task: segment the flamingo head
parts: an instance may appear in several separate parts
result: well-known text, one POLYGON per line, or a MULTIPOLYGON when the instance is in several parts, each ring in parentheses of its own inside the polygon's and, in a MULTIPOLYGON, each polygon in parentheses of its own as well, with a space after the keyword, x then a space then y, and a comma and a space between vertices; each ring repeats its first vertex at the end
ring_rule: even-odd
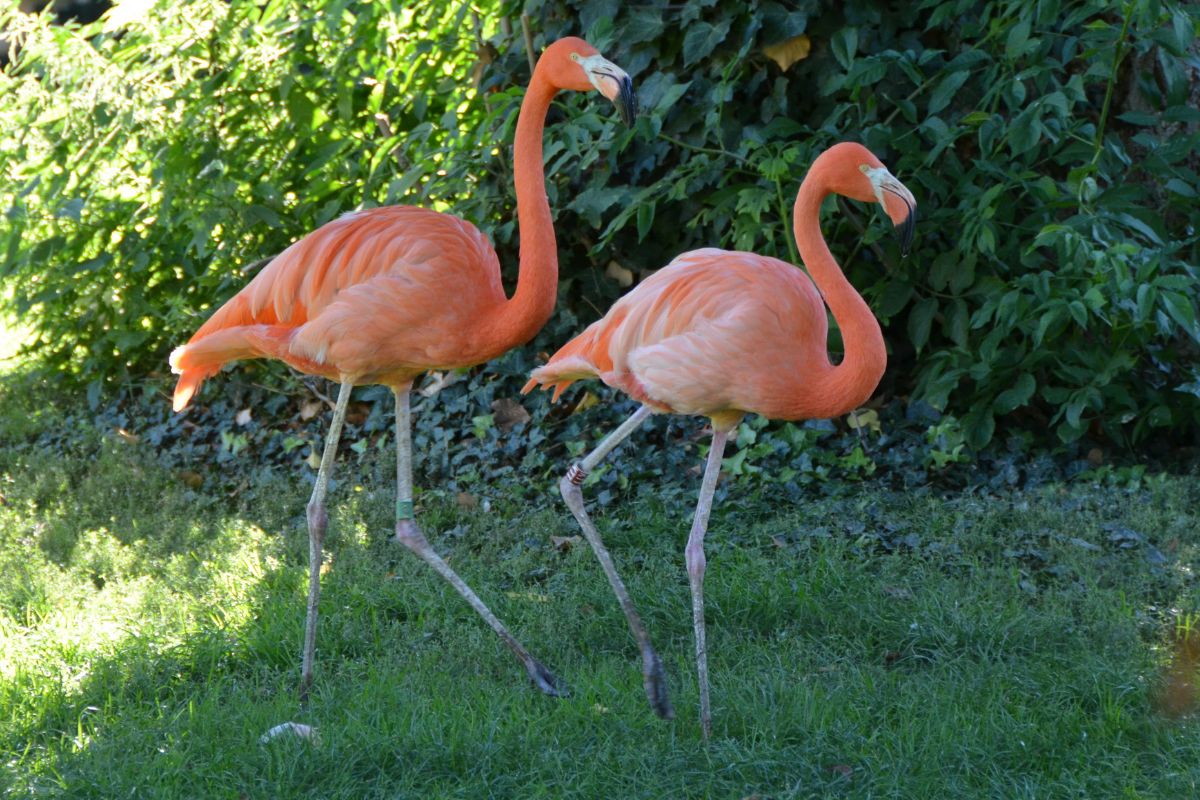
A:
POLYGON ((631 126, 637 113, 637 101, 630 78, 626 72, 605 58, 590 44, 578 37, 568 37, 559 40, 548 46, 538 61, 537 71, 545 70, 550 81, 555 87, 562 90, 587 91, 594 89, 613 102, 623 122, 631 126))
POLYGON ((856 143, 840 143, 830 148, 818 158, 818 162, 827 160, 831 171, 831 188, 837 193, 862 202, 878 202, 894 224, 901 240, 900 245, 902 255, 906 255, 911 245, 916 218, 916 201, 912 194, 882 163, 877 157, 866 148, 856 143))

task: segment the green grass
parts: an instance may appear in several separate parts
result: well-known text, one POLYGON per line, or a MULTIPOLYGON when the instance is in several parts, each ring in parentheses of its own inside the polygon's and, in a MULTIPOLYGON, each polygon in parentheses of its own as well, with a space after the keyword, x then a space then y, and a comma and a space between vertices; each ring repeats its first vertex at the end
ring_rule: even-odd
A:
POLYGON ((678 718, 669 723, 653 718, 642 692, 635 646, 591 552, 581 545, 560 553, 549 539, 578 532, 549 492, 535 505, 505 499, 502 487, 491 487, 492 511, 463 507, 431 490, 420 498, 425 528, 439 549, 537 655, 571 685, 572 697, 557 701, 532 691, 515 660, 447 585, 415 558, 387 543, 392 500, 386 457, 366 468, 344 459, 333 494, 315 692, 307 709, 295 700, 306 573, 305 484, 300 473, 262 472, 238 483, 198 465, 207 482, 196 489, 157 463, 151 448, 99 433, 60 453, 29 442, 59 419, 36 394, 25 399, 8 391, 0 432, 0 797, 419 798, 1190 797, 1200 782, 1200 732, 1192 720, 1163 718, 1154 703, 1173 620, 1200 607, 1192 573, 1200 560, 1200 492, 1193 478, 1152 478, 1135 491, 1080 485, 1007 495, 883 494, 871 488, 797 507, 758 507, 735 487, 711 521, 707 591, 715 736, 708 745, 700 738, 687 585, 682 556, 690 509, 645 501, 611 507, 598 521, 666 665, 678 718), (319 745, 286 736, 261 745, 258 736, 284 720, 315 725, 319 745), (885 527, 911 544, 886 554, 875 534, 885 527))

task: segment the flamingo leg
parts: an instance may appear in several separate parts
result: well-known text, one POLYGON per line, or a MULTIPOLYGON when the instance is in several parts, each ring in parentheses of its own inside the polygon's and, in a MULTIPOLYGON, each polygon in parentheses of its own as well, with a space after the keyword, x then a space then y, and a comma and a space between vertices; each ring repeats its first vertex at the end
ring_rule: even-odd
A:
POLYGON ((521 661, 534 685, 545 694, 562 698, 569 694, 567 687, 547 668, 531 655, 467 584, 431 546, 415 521, 413 513, 411 455, 411 416, 409 386, 394 389, 396 400, 397 470, 397 515, 396 532, 392 540, 406 546, 427 563, 452 585, 455 589, 500 637, 521 661))
POLYGON ((309 539, 310 566, 306 621, 303 647, 300 692, 301 702, 305 702, 312 682, 319 595, 323 542, 328 520, 324 502, 334 461, 353 385, 349 382, 342 382, 321 459, 315 486, 306 510, 309 539))
POLYGON ((580 486, 587 474, 593 469, 618 445, 623 441, 652 413, 650 407, 642 406, 627 420, 609 435, 581 461, 573 465, 559 483, 560 492, 596 555, 627 618, 629 626, 638 644, 643 659, 643 681, 646 694, 655 713, 662 718, 671 719, 675 715, 670 702, 662 663, 653 647, 625 586, 616 569, 611 557, 586 511, 580 486))
POLYGON ((713 436, 692 527, 685 550, 685 559, 692 593, 694 630, 695 636, 702 730, 706 740, 711 734, 711 715, 707 663, 703 592, 703 581, 706 564, 706 559, 703 546, 714 493, 720 471, 723 453, 728 435, 727 431, 715 430, 713 436))

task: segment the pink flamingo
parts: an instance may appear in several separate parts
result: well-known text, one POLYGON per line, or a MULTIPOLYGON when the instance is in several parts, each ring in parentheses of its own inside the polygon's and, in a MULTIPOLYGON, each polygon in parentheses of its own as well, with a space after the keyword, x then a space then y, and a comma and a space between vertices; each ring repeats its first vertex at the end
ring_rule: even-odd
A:
POLYGON ((387 385, 395 392, 398 490, 395 537, 446 578, 521 660, 536 687, 555 697, 566 691, 557 678, 527 651, 470 588, 431 547, 413 518, 409 392, 414 378, 429 370, 476 366, 530 340, 549 318, 555 304, 558 273, 556 242, 544 183, 542 139, 546 114, 557 91, 596 89, 614 103, 627 125, 637 112, 630 77, 582 39, 572 37, 553 42, 539 58, 521 107, 516 130, 514 174, 520 235, 520 269, 514 296, 505 296, 496 252, 486 237, 470 223, 448 214, 407 206, 382 207, 348 214, 316 230, 290 246, 208 319, 187 344, 174 350, 169 361, 179 377, 174 396, 174 410, 185 409, 202 382, 233 360, 275 357, 304 373, 328 377, 341 385, 307 515, 310 546, 309 590, 302 662, 301 697, 305 697, 312 680, 323 539, 328 521, 324 501, 352 387, 365 384, 387 385))
POLYGON ((703 542, 726 439, 747 412, 774 419, 797 420, 835 417, 860 406, 873 392, 886 366, 886 349, 879 324, 834 260, 819 229, 819 208, 828 194, 839 194, 855 200, 880 203, 902 234, 902 250, 907 251, 915 219, 915 201, 911 193, 862 145, 841 142, 820 154, 802 183, 794 207, 794 232, 800 255, 812 279, 790 263, 746 252, 703 249, 682 254, 620 299, 605 316, 557 351, 523 388, 554 387, 556 399, 572 381, 596 377, 644 404, 560 480, 560 491, 595 552, 619 600, 642 654, 645 691, 655 711, 665 719, 673 716, 660 663, 626 589, 584 506, 580 485, 588 474, 653 412, 708 416, 714 431, 685 556, 691 586, 702 726, 705 737, 711 734, 711 721, 702 587, 706 563, 703 542), (834 366, 827 353, 827 302, 845 341, 844 358, 834 366))

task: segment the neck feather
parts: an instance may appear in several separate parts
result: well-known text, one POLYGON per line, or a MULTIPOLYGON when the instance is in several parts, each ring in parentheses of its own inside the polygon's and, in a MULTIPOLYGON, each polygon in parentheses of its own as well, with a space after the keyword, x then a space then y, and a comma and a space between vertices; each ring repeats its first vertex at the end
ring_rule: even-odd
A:
POLYGON ((866 303, 846 278, 830 251, 820 230, 820 207, 830 190, 823 171, 815 166, 801 186, 794 208, 794 231, 801 260, 826 301, 841 333, 844 346, 844 356, 840 364, 831 367, 821 394, 826 398, 818 412, 825 417, 838 416, 856 408, 868 399, 877 386, 886 365, 886 347, 879 324, 866 303))
POLYGON ((555 236, 545 188, 542 141, 546 114, 557 89, 536 69, 521 106, 514 142, 514 175, 519 231, 519 271, 516 289, 511 299, 505 303, 496 322, 497 332, 507 345, 506 349, 525 343, 535 335, 550 317, 556 301, 558 276, 558 266, 555 236))

